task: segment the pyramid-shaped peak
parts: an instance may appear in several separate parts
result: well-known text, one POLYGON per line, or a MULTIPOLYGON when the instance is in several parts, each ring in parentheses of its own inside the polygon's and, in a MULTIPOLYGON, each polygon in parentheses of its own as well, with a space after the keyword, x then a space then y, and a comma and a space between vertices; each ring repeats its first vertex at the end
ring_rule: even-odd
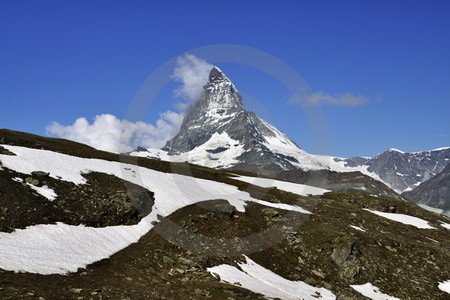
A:
POLYGON ((221 81, 226 80, 226 81, 230 81, 224 73, 216 66, 214 66, 211 70, 209 74, 209 82, 221 81))

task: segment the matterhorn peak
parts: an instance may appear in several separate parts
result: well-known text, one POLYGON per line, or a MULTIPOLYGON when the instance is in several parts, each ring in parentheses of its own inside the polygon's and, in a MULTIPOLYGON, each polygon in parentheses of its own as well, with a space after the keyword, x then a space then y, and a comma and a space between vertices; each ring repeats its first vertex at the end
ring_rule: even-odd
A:
POLYGON ((204 85, 202 94, 199 100, 193 103, 187 112, 181 125, 180 132, 172 139, 168 141, 162 150, 167 152, 172 159, 187 159, 191 162, 212 167, 223 168, 235 167, 255 171, 271 170, 276 173, 285 170, 294 170, 299 168, 312 169, 318 169, 322 166, 301 149, 283 133, 244 108, 241 95, 230 80, 218 67, 213 67, 210 72, 208 82, 204 85))
POLYGON ((241 102, 240 98, 241 98, 236 88, 229 78, 216 66, 214 66, 209 73, 209 77, 208 81, 204 87, 205 92, 210 93, 216 94, 218 93, 222 95, 225 94, 237 94, 238 98, 239 98, 238 102, 241 102))
POLYGON ((211 70, 209 74, 209 81, 210 83, 218 81, 222 81, 227 80, 225 81, 230 81, 224 73, 216 66, 214 66, 211 70))

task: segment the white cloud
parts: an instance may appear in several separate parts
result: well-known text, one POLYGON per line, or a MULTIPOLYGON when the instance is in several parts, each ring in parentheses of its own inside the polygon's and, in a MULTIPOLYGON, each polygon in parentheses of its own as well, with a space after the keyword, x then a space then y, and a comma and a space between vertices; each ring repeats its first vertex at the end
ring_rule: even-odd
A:
POLYGON ((139 121, 134 123, 126 120, 121 120, 110 114, 97 115, 91 125, 85 117, 78 118, 73 125, 62 125, 56 122, 53 123, 46 128, 48 134, 52 136, 68 139, 87 144, 98 149, 112 152, 121 153, 134 150, 139 146, 147 148, 160 148, 164 146, 165 142, 177 134, 184 116, 183 114, 169 111, 160 114, 160 119, 157 120, 155 125, 150 124, 139 121))
POLYGON ((78 118, 72 125, 62 125, 56 122, 49 125, 46 129, 48 135, 67 139, 87 144, 98 149, 112 152, 121 153, 131 151, 135 149, 139 146, 146 148, 160 148, 165 145, 166 141, 175 136, 179 131, 184 115, 190 104, 199 98, 203 90, 203 86, 207 83, 210 72, 213 66, 204 60, 190 54, 186 54, 177 58, 177 62, 171 78, 182 84, 174 91, 175 96, 182 98, 185 102, 180 102, 176 104, 176 109, 182 112, 180 113, 169 111, 160 114, 160 118, 154 125, 142 122, 130 122, 126 120, 121 120, 110 114, 97 115, 91 124, 85 117, 78 118))
POLYGON ((294 103, 299 103, 309 105, 330 105, 353 106, 357 106, 365 104, 369 101, 368 97, 360 95, 355 95, 351 93, 346 93, 341 95, 333 96, 324 92, 321 91, 310 94, 295 97, 290 101, 294 103))
POLYGON ((203 86, 207 83, 210 72, 213 66, 204 60, 190 54, 186 54, 177 58, 177 64, 172 76, 174 80, 181 82, 181 86, 174 91, 175 96, 183 98, 192 102, 197 100, 200 96, 203 90, 203 86))

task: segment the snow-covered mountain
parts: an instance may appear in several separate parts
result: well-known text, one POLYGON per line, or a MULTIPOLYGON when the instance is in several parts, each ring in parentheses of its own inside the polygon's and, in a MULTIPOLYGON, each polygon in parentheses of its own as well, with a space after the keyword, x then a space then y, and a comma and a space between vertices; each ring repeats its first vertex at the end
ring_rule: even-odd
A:
POLYGON ((314 184, 327 188, 334 187, 343 189, 352 188, 366 190, 373 193, 391 196, 395 194, 386 187, 376 183, 360 174, 352 174, 357 171, 364 171, 365 167, 346 167, 344 162, 334 161, 332 157, 311 155, 303 150, 285 134, 253 113, 246 110, 243 105, 241 96, 235 86, 219 68, 215 67, 210 72, 209 79, 204 88, 200 99, 190 107, 182 123, 179 134, 169 141, 163 149, 139 149, 130 155, 160 159, 175 162, 188 162, 209 167, 224 169, 241 169, 256 172, 262 174, 295 180, 299 177, 297 173, 302 172, 301 177, 307 184, 311 177, 308 172, 312 171, 327 170, 319 175, 312 174, 314 184), (340 175, 329 171, 348 172, 345 176, 346 183, 342 184, 340 175), (288 171, 297 171, 296 176, 292 176, 288 171))
POLYGON ((140 149, 131 153, 131 155, 153 158, 177 162, 187 161, 192 163, 215 168, 248 170, 263 174, 295 180, 302 177, 303 182, 311 183, 311 177, 314 177, 313 183, 327 188, 354 188, 374 193, 378 190, 387 190, 367 179, 361 180, 359 172, 384 184, 400 194, 416 187, 442 171, 450 159, 450 148, 444 148, 428 151, 409 153, 394 149, 390 149, 372 158, 365 157, 343 158, 308 154, 285 134, 253 113, 246 110, 243 105, 241 96, 235 86, 219 68, 213 67, 201 97, 188 111, 183 121, 179 134, 169 141, 163 149, 140 149), (342 181, 346 181, 347 185, 342 185, 342 181), (352 173, 343 175, 336 175, 343 173, 352 173))
POLYGON ((306 170, 327 168, 300 148, 286 135, 260 118, 252 112, 246 111, 243 105, 241 96, 235 86, 219 68, 215 67, 210 71, 209 80, 205 86, 201 97, 188 111, 183 121, 179 134, 169 141, 162 150, 148 149, 148 151, 137 151, 130 154, 157 158, 173 161, 185 161, 210 167, 219 168, 243 167, 261 172, 269 170, 274 173, 284 170, 301 169, 306 170))

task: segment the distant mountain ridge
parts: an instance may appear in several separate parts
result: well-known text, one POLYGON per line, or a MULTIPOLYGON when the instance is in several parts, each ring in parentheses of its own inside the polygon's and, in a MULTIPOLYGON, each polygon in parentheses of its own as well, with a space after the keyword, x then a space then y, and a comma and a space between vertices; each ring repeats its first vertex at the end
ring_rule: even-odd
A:
POLYGON ((384 182, 398 192, 405 192, 413 189, 421 183, 426 181, 442 171, 450 161, 450 147, 418 152, 405 152, 392 148, 372 158, 356 157, 342 160, 350 167, 367 167, 367 173, 374 173, 384 182))
POLYGON ((442 209, 445 214, 450 215, 450 163, 439 173, 433 177, 429 180, 421 184, 413 190, 401 194, 406 198, 418 204, 423 204, 428 206, 442 209))

